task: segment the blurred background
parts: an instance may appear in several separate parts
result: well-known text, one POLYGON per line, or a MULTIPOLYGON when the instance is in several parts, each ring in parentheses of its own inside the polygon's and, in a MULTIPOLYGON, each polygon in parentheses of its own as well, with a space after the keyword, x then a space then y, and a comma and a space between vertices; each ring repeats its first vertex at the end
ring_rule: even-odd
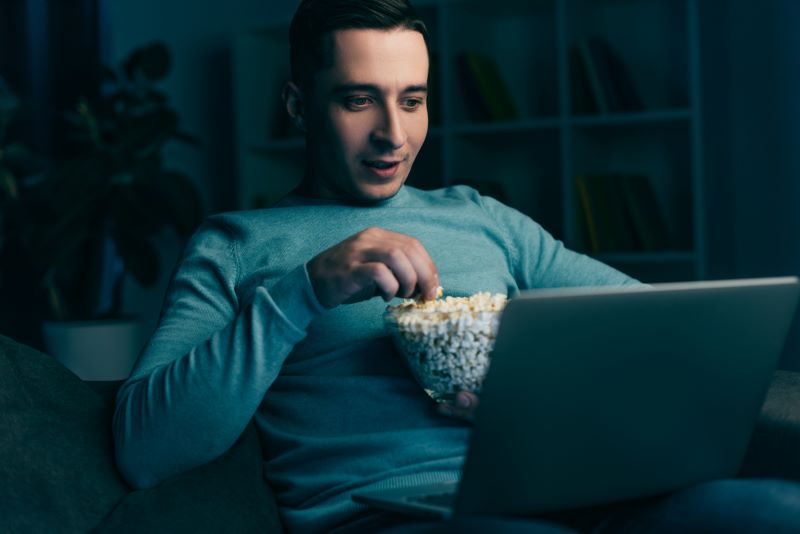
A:
MULTIPOLYGON (((800 3, 793 0, 500 0, 494 1, 418 0, 415 4, 432 33, 431 130, 409 183, 426 189, 464 182, 529 214, 565 243, 649 282, 800 274, 800 105, 800 3)), ((0 0, 0 182, 2 189, 0 333, 42 348, 41 323, 133 318, 140 327, 137 345, 154 329, 165 287, 185 241, 202 217, 223 211, 267 207, 293 186, 302 170, 303 144, 280 114, 279 91, 288 74, 287 27, 298 0, 171 0, 0 0)), ((800 370, 800 329, 794 325, 782 366, 800 370)))

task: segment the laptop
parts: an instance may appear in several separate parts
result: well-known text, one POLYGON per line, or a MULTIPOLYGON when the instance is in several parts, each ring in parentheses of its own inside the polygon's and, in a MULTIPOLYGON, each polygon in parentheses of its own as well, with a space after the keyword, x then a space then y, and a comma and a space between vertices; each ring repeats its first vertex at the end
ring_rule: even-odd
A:
POLYGON ((794 315, 800 289, 796 277, 656 284, 652 286, 550 289, 525 292, 510 301, 502 315, 490 366, 483 387, 459 483, 356 492, 352 500, 389 511, 441 518, 457 515, 531 516, 661 494, 712 479, 737 475, 794 315))

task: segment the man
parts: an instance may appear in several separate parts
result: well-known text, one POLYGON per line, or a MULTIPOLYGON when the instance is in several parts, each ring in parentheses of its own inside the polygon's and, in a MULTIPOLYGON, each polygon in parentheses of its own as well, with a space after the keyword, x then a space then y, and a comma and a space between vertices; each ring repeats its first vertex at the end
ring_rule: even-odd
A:
MULTIPOLYGON (((169 289, 159 326, 119 395, 114 424, 119 469, 134 486, 146 487, 214 459, 232 445, 252 418, 262 435, 267 476, 277 495, 284 525, 292 532, 373 531, 398 523, 400 529, 463 529, 467 526, 412 522, 368 510, 349 499, 353 490, 457 480, 466 445, 470 424, 443 414, 414 381, 384 334, 381 316, 388 300, 417 295, 431 299, 440 284, 449 295, 468 295, 478 291, 501 292, 513 297, 521 288, 638 283, 619 272, 565 248, 531 219, 464 186, 426 193, 403 185, 427 133, 427 31, 405 0, 303 0, 291 27, 293 77, 283 93, 289 115, 307 136, 308 164, 301 186, 271 209, 212 216, 190 241, 169 289)), ((786 483, 754 483, 701 490, 699 495, 686 494, 617 516, 637 528, 657 523, 669 526, 677 506, 688 524, 732 529, 753 517, 728 507, 738 498, 761 498, 771 526, 783 524, 787 498, 800 505, 800 490, 786 483), (733 523, 715 517, 720 509, 733 516, 733 523), (699 523, 710 514, 718 523, 699 523)), ((563 530, 533 519, 523 522, 488 519, 479 528, 539 532, 563 530)), ((449 408, 455 415, 468 416, 478 399, 462 395, 473 406, 449 408)), ((613 529, 605 512, 590 525, 613 529)))

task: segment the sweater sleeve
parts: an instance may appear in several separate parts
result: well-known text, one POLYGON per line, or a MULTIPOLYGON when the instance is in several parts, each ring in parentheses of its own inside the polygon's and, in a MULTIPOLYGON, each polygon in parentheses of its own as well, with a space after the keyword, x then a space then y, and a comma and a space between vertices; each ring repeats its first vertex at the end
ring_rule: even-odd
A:
POLYGON ((592 258, 566 248, 562 242, 556 239, 540 225, 524 214, 497 201, 490 197, 478 196, 478 200, 484 209, 499 225, 499 231, 507 244, 507 253, 509 257, 509 265, 520 289, 640 284, 640 282, 615 269, 592 258))
POLYGON ((158 327, 141 354, 132 374, 119 390, 113 424, 117 463, 121 473, 132 486, 139 488, 150 487, 171 476, 209 462, 223 453, 234 443, 252 417, 292 349, 305 335, 305 329, 314 317, 324 311, 313 291, 304 265, 300 265, 269 288, 260 286, 241 303, 236 290, 239 273, 239 261, 235 231, 218 219, 212 218, 192 239, 168 290, 158 327))

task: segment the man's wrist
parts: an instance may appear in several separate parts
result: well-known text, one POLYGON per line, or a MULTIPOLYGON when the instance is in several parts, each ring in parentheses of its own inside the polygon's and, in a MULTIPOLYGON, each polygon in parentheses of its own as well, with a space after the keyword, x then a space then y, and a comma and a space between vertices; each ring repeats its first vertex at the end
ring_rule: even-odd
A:
POLYGON ((305 264, 301 264, 287 274, 269 289, 270 296, 279 310, 291 324, 300 330, 304 330, 313 319, 326 311, 325 307, 319 302, 310 281, 305 264))

